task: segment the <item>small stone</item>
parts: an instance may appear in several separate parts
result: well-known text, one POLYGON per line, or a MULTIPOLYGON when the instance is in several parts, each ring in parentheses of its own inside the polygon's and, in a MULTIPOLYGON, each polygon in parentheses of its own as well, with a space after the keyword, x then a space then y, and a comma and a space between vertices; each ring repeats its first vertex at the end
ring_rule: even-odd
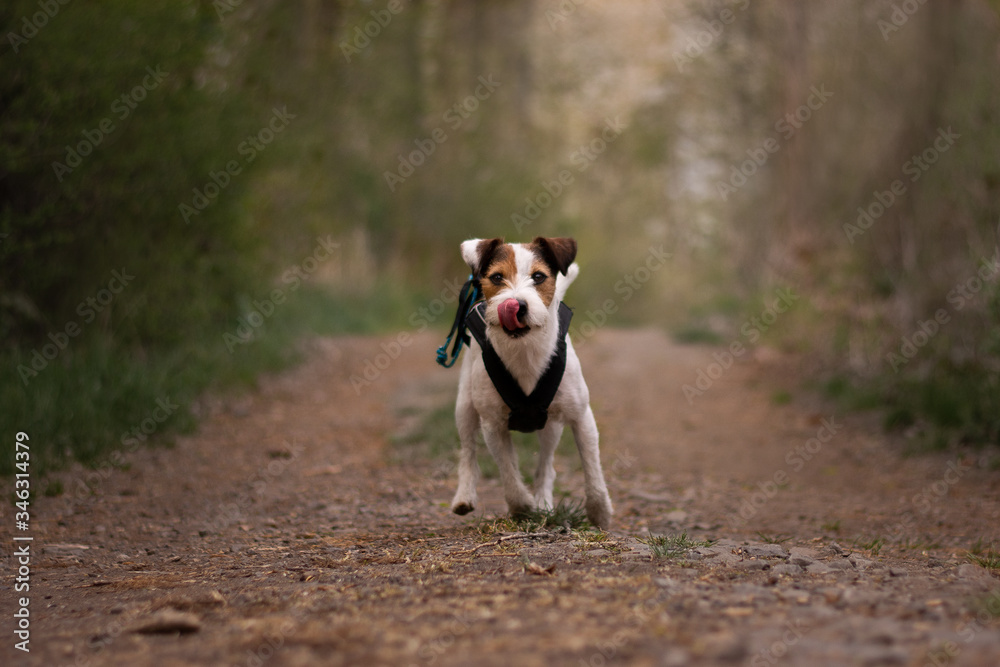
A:
POLYGON ((780 545, 774 544, 762 544, 760 545, 751 545, 744 547, 743 552, 748 556, 756 558, 774 558, 789 559, 789 552, 780 545))
POLYGON ((818 561, 811 564, 806 567, 806 571, 811 574, 824 574, 834 571, 829 566, 824 563, 818 561))
MULTIPOLYGON (((778 590, 778 597, 787 602, 793 602, 797 604, 804 605, 809 603, 811 597, 808 591, 794 589, 778 590)), ((775 570, 782 566, 776 566, 775 570)))
POLYGON ((790 576, 797 575, 804 573, 803 568, 798 565, 790 563, 781 563, 773 566, 771 572, 775 575, 786 575, 790 576))
POLYGON ((754 614, 754 610, 752 607, 740 606, 733 606, 731 607, 727 607, 722 610, 722 613, 727 616, 735 618, 748 617, 754 614))
POLYGON ((864 571, 872 567, 875 563, 874 561, 861 557, 856 554, 852 554, 848 559, 854 567, 860 571, 864 571))
POLYGON ((807 556, 799 555, 795 555, 790 558, 790 563, 805 568, 812 564, 816 562, 813 558, 807 556))
POLYGON ((844 554, 844 550, 837 542, 832 542, 820 552, 821 554, 827 556, 839 556, 844 554))
POLYGON ((685 650, 678 648, 670 648, 663 656, 660 664, 664 667, 685 667, 691 663, 691 656, 685 650))
POLYGON ((848 559, 844 558, 837 558, 826 562, 826 565, 831 569, 844 571, 853 569, 853 565, 848 559))
POLYGON ((890 576, 895 577, 905 577, 909 575, 908 571, 900 567, 890 567, 889 572, 890 576))
POLYGON ((733 565, 733 568, 750 571, 761 571, 769 569, 772 566, 765 560, 751 560, 747 560, 739 561, 733 565))
POLYGON ((843 592, 841 589, 829 587, 822 589, 819 591, 823 596, 825 601, 829 604, 834 604, 840 601, 843 596, 843 592))
POLYGON ((969 563, 959 566, 956 573, 959 578, 963 579, 980 580, 978 579, 988 580, 992 580, 991 575, 984 569, 979 566, 969 563))
POLYGON ((722 631, 704 635, 695 645, 695 651, 703 657, 712 660, 724 662, 734 662, 742 660, 747 654, 747 647, 744 640, 731 631, 722 631))

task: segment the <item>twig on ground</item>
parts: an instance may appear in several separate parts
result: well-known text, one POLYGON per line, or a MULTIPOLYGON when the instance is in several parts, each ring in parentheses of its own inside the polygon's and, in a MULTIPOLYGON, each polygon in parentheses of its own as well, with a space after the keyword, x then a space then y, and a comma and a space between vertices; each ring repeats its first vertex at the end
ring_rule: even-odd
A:
POLYGON ((457 552, 453 552, 451 555, 469 555, 474 553, 483 548, 490 546, 497 546, 506 541, 517 539, 532 539, 542 537, 551 536, 552 532, 535 532, 533 533, 521 533, 503 536, 491 542, 481 544, 469 550, 465 550, 457 552))

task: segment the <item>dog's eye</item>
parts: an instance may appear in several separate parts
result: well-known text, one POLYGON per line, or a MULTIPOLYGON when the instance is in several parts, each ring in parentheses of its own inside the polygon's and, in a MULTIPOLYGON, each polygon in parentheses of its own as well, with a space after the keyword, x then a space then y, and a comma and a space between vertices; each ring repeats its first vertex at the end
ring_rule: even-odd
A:
POLYGON ((545 273, 541 272, 535 272, 532 276, 533 282, 537 285, 539 285, 546 281, 548 277, 545 273))
POLYGON ((504 283, 504 278, 502 273, 497 272, 493 274, 489 277, 491 282, 495 285, 500 285, 504 283))

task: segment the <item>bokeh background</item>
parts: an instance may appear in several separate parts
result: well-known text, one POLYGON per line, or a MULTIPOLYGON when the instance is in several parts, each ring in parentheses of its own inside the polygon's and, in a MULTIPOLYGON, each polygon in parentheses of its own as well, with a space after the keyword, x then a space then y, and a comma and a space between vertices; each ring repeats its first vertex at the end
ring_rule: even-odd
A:
MULTIPOLYGON (((797 2, 773 0, 688 1, 228 0, 110 0, 99 3, 11 0, 0 6, 0 419, 2 433, 30 430, 39 467, 91 461, 125 442, 129 426, 154 418, 158 436, 194 428, 197 396, 252 382, 257 375, 302 360, 296 341, 310 334, 397 333, 428 325, 446 330, 454 311, 415 317, 466 275, 457 248, 465 237, 572 235, 579 240, 582 272, 570 296, 583 324, 664 327, 682 342, 728 346, 736 340, 796 358, 807 390, 827 394, 852 409, 877 409, 889 429, 916 429, 927 447, 1000 441, 1000 8, 998 0, 797 2), (799 300, 772 324, 753 325, 778 290, 790 290, 799 300), (642 271, 653 251, 670 255, 657 271, 642 271), (611 300, 615 312, 591 318, 611 300)), ((13 468, 13 444, 6 438, 2 466, 13 468)))

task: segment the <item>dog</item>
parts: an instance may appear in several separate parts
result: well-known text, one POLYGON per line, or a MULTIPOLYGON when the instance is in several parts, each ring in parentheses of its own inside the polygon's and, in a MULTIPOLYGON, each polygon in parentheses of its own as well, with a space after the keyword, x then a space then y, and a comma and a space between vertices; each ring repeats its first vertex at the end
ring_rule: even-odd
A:
POLYGON ((575 261, 577 246, 575 239, 536 237, 530 244, 505 243, 503 239, 471 239, 461 243, 461 254, 479 284, 484 298, 481 306, 470 314, 470 319, 480 318, 480 337, 485 329, 485 346, 473 339, 461 367, 455 418, 461 445, 458 469, 458 486, 450 509, 461 516, 474 510, 477 503, 476 484, 480 473, 476 453, 476 432, 481 429, 486 445, 497 464, 509 512, 513 515, 553 507, 554 453, 566 424, 571 427, 581 459, 585 481, 585 511, 591 524, 607 530, 614 512, 601 467, 599 451, 599 435, 579 361, 566 331, 571 311, 560 302, 580 270, 575 261), (565 349, 565 365, 548 408, 534 411, 527 416, 513 414, 491 376, 483 351, 491 346, 508 373, 508 382, 530 397, 551 374, 550 367, 562 363, 557 352, 565 349), (540 449, 533 487, 530 492, 522 479, 510 433, 512 426, 522 431, 538 430, 540 449))

